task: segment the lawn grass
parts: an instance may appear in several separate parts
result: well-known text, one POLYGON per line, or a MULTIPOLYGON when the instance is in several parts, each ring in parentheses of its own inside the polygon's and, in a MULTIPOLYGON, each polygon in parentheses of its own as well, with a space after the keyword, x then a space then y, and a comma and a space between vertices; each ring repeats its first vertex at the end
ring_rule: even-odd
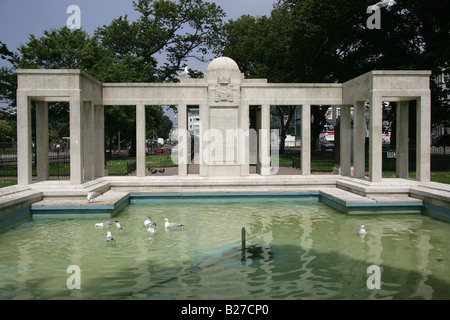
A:
MULTIPOLYGON (((441 171, 437 172, 431 172, 430 180, 433 182, 443 183, 448 184, 450 184, 450 171, 441 171)), ((395 172, 384 172, 382 176, 384 178, 395 178, 396 175, 395 172)), ((415 179, 416 177, 416 172, 409 172, 409 179, 415 179)))
MULTIPOLYGON (((312 154, 311 157, 311 171, 327 171, 331 172, 333 171, 334 163, 334 158, 325 156, 318 154, 312 154)), ((279 166, 291 167, 293 164, 293 158, 296 157, 297 161, 299 161, 300 157, 298 156, 294 156, 289 154, 282 154, 280 155, 279 156, 279 166)))
MULTIPOLYGON (((129 157, 125 158, 111 160, 107 160, 106 167, 109 175, 125 175, 127 172, 127 164, 130 164, 136 161, 136 157, 129 157)), ((160 155, 151 155, 146 157, 146 168, 155 167, 172 167, 177 165, 172 161, 170 154, 164 154, 160 155)))

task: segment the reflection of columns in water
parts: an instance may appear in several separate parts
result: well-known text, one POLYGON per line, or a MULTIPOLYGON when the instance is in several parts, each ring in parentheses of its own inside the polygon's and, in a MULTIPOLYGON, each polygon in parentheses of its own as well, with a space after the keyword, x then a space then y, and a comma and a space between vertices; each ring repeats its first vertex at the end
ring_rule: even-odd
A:
POLYGON ((417 269, 421 276, 421 280, 418 282, 416 291, 411 296, 411 298, 428 299, 432 299, 433 291, 434 291, 432 287, 426 284, 428 280, 428 276, 432 272, 426 268, 429 262, 429 255, 430 251, 433 247, 430 243, 430 234, 427 233, 430 231, 421 231, 419 234, 417 244, 417 255, 419 259, 417 269))
MULTIPOLYGON (((77 265, 80 269, 80 289, 71 289, 67 288, 67 281, 70 276, 74 275, 74 273, 67 273, 67 270, 65 275, 66 279, 66 288, 70 293, 70 297, 77 298, 83 298, 82 290, 86 288, 88 282, 84 275, 89 273, 84 271, 89 268, 82 268, 87 265, 83 264, 82 258, 86 256, 83 249, 79 244, 82 243, 84 236, 81 232, 73 232, 70 236, 72 237, 71 246, 65 249, 68 253, 67 258, 67 265, 63 265, 66 269, 71 265, 77 265)), ((64 282, 61 284, 64 285, 64 282)))
POLYGON ((312 291, 314 285, 314 281, 310 279, 314 276, 312 267, 308 266, 310 262, 317 258, 309 253, 312 248, 313 241, 311 237, 312 229, 313 231, 311 217, 307 214, 302 214, 301 217, 301 226, 303 230, 303 233, 300 239, 301 241, 300 245, 304 252, 300 257, 301 263, 300 271, 301 271, 300 277, 300 281, 301 287, 305 293, 312 291))
MULTIPOLYGON (((273 224, 274 218, 270 215, 264 215, 259 219, 253 220, 253 216, 249 215, 246 220, 241 222, 250 227, 246 227, 246 245, 245 260, 242 260, 242 266, 249 267, 253 264, 258 264, 258 268, 245 268, 246 272, 241 274, 244 276, 239 286, 242 297, 247 297, 250 293, 250 289, 255 289, 250 283, 257 279, 259 289, 260 284, 271 283, 273 274, 277 267, 276 263, 268 263, 269 255, 274 238, 273 229, 273 224), (256 250, 257 247, 261 248, 260 257, 256 257, 255 259, 261 259, 261 263, 257 260, 253 261, 251 257, 252 255, 247 248, 252 247, 256 250), (265 281, 260 279, 266 279, 265 281)), ((269 289, 262 287, 265 291, 269 289)))
MULTIPOLYGON (((372 230, 370 236, 366 237, 368 250, 367 253, 367 259, 366 257, 367 264, 366 268, 371 265, 375 265, 381 268, 381 289, 375 289, 369 290, 369 294, 368 299, 374 299, 378 297, 381 290, 383 290, 383 264, 382 266, 383 260, 381 257, 383 250, 382 238, 383 234, 383 226, 375 226, 371 228, 372 230)), ((366 274, 367 278, 371 274, 366 274)))
POLYGON ((17 287, 14 291, 18 294, 13 298, 21 300, 26 300, 34 298, 32 294, 30 293, 34 291, 29 289, 27 284, 28 280, 28 276, 30 272, 29 270, 33 265, 32 256, 30 250, 30 242, 26 241, 22 243, 17 243, 18 253, 18 258, 19 256, 17 268, 18 272, 16 278, 17 287), (23 275, 20 275, 21 271, 23 271, 23 275))
POLYGON ((372 229, 371 233, 369 237, 366 237, 366 241, 368 249, 367 254, 367 262, 371 264, 374 264, 380 266, 383 262, 382 257, 381 259, 381 254, 383 250, 382 237, 384 228, 381 226, 375 226, 370 229, 372 229))
MULTIPOLYGON (((151 250, 152 246, 149 246, 149 242, 151 243, 153 240, 151 235, 149 233, 148 237, 150 238, 146 241, 137 241, 137 250, 140 252, 136 255, 135 262, 137 271, 134 273, 138 275, 134 280, 135 284, 132 287, 133 291, 136 295, 135 298, 140 298, 139 293, 147 289, 152 282, 151 279, 151 273, 150 271, 153 265, 153 264, 149 263, 147 259, 142 259, 142 257, 148 257, 151 250)), ((145 297, 144 293, 142 297, 145 297)))

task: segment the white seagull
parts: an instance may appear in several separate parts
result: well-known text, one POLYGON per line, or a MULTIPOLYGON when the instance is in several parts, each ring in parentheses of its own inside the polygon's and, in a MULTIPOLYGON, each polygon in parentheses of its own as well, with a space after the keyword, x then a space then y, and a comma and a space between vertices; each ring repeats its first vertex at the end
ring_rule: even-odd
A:
POLYGON ((117 231, 121 231, 123 228, 116 220, 115 226, 116 224, 117 231))
POLYGON ((106 240, 105 238, 106 242, 115 241, 115 238, 110 234, 112 233, 108 231, 107 233, 106 240))
POLYGON ((147 231, 151 233, 155 233, 156 231, 156 223, 152 223, 154 224, 151 224, 147 230, 147 231))
POLYGON ((165 223, 165 226, 164 224, 165 228, 181 227, 184 226, 184 225, 176 223, 169 223, 168 218, 166 218, 164 219, 165 223))
POLYGON ((186 77, 189 73, 188 69, 189 70, 188 66, 185 66, 183 71, 177 75, 180 77, 186 77))
POLYGON ((88 202, 93 202, 94 199, 100 195, 100 193, 96 192, 90 192, 87 194, 87 198, 88 202))
POLYGON ((144 226, 147 226, 151 224, 152 222, 151 218, 149 217, 151 216, 147 217, 144 221, 144 226))
POLYGON ((117 223, 117 221, 107 221, 105 222, 101 223, 97 223, 96 222, 95 227, 107 227, 112 225, 116 225, 117 223))
POLYGON ((387 10, 388 9, 389 10, 391 9, 389 8, 395 4, 395 0, 383 0, 373 5, 368 7, 369 10, 376 10, 378 8, 382 8, 388 6, 387 10))
POLYGON ((367 234, 367 231, 364 225, 361 225, 358 231, 359 236, 360 235, 364 235, 367 234))

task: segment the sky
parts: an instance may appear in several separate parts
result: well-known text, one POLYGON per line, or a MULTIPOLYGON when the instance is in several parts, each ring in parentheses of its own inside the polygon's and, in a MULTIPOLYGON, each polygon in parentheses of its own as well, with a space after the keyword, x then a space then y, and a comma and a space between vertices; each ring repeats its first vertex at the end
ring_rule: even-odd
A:
MULTIPOLYGON (((97 28, 105 25, 109 25, 112 20, 121 16, 128 15, 129 20, 135 20, 139 16, 132 6, 133 0, 0 0, 0 41, 6 44, 10 51, 16 52, 18 47, 28 41, 29 34, 33 34, 37 37, 41 36, 43 30, 55 28, 59 28, 66 25, 66 21, 72 15, 66 11, 70 5, 76 5, 80 7, 81 15, 81 25, 82 29, 92 35, 97 28)), ((231 19, 235 19, 244 14, 249 14, 255 16, 270 15, 273 5, 279 1, 276 0, 204 0, 210 2, 214 2, 224 10, 227 16, 226 20, 231 19)), ((207 65, 195 67, 204 72, 206 69, 207 65)), ((0 66, 9 65, 4 61, 0 61, 0 66)))

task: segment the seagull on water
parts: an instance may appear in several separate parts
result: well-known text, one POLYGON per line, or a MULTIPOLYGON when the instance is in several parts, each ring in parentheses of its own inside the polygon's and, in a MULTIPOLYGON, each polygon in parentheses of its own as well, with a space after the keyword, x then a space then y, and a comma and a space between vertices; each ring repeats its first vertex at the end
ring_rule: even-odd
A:
POLYGON ((367 234, 367 231, 364 225, 361 225, 358 231, 359 236, 360 235, 364 235, 367 234))
POLYGON ((180 77, 186 77, 189 73, 188 69, 189 70, 188 66, 185 66, 183 71, 177 75, 180 77))
POLYGON ((184 226, 184 225, 176 223, 169 223, 168 218, 166 218, 164 219, 165 223, 165 228, 181 227, 184 226))
POLYGON ((118 231, 122 231, 120 230, 125 229, 117 222, 115 223, 117 230, 118 231))
POLYGON ((115 241, 115 238, 110 234, 112 233, 108 231, 107 233, 106 240, 105 238, 106 242, 115 241))
POLYGON ((107 221, 105 222, 101 223, 97 223, 96 222, 95 227, 107 227, 113 225, 117 225, 118 222, 116 221, 107 221))
POLYGON ((151 216, 147 217, 144 221, 144 226, 148 226, 148 225, 152 224, 152 221, 150 217, 151 216))
POLYGON ((95 198, 99 196, 101 194, 97 192, 90 192, 87 194, 87 198, 88 202, 93 202, 95 198))
POLYGON ((387 6, 388 7, 387 10, 390 10, 390 6, 391 8, 395 3, 395 1, 393 0, 383 0, 373 5, 368 7, 368 10, 375 10, 379 8, 381 9, 382 8, 387 6))
POLYGON ((152 223, 147 230, 147 231, 151 233, 155 233, 156 231, 156 223, 152 223))

